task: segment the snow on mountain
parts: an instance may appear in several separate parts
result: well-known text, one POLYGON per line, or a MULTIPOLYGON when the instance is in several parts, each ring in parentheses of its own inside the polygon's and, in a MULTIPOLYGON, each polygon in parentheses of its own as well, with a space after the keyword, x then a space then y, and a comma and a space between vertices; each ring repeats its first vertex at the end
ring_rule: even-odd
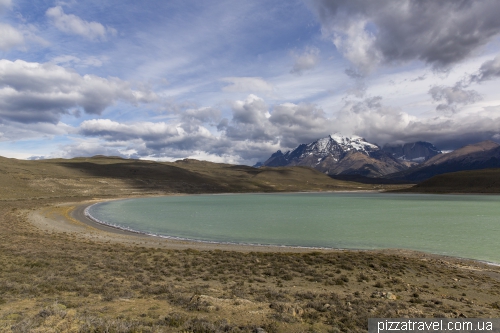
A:
POLYGON ((372 151, 381 149, 377 145, 367 142, 364 138, 357 136, 344 136, 336 133, 329 136, 330 140, 331 139, 341 146, 345 151, 356 150, 367 154, 372 151))
POLYGON ((406 167, 383 151, 375 144, 367 142, 364 138, 357 136, 346 136, 336 133, 307 144, 302 144, 293 149, 283 153, 279 151, 271 155, 271 157, 261 165, 266 166, 274 167, 285 166, 306 166, 311 167, 328 174, 338 174, 342 173, 357 174, 361 174, 369 176, 379 176, 385 174, 402 170, 406 167))
POLYGON ((332 156, 334 160, 338 161, 348 152, 353 150, 361 152, 367 155, 371 152, 381 149, 377 145, 367 142, 364 138, 357 136, 344 136, 336 133, 308 144, 303 144, 293 149, 286 152, 283 156, 288 160, 296 158, 303 158, 309 155, 316 155, 318 163, 319 163, 322 157, 332 156))

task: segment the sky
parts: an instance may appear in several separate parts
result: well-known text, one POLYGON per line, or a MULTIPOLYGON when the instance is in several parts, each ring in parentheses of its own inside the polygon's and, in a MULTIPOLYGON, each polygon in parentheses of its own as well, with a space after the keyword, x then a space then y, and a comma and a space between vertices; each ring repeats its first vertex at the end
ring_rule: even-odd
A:
POLYGON ((62 1, 46 0, 0 0, 0 155, 23 159, 68 158, 98 154, 165 161, 187 158, 248 165, 265 160, 278 149, 285 151, 331 134, 358 135, 378 145, 427 141, 446 151, 484 140, 500 141, 500 5, 497 0, 253 0, 239 1, 151 0, 145 1, 111 0, 62 1))

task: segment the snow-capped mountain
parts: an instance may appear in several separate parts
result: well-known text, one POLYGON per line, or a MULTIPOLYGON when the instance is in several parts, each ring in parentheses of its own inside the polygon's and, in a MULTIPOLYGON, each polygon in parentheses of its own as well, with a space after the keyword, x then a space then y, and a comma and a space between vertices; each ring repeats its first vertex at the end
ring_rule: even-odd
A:
POLYGON ((394 158, 375 144, 367 142, 365 139, 358 136, 344 136, 336 133, 308 144, 302 144, 292 150, 282 153, 280 150, 275 153, 266 161, 261 165, 274 167, 283 166, 309 166, 328 174, 360 174, 366 176, 381 176, 387 174, 404 170, 408 167, 405 163, 394 158))
POLYGON ((333 134, 308 144, 304 144, 300 145, 294 149, 286 152, 284 155, 285 159, 290 163, 294 161, 299 161, 313 157, 313 159, 318 165, 324 159, 331 156, 335 161, 339 161, 344 158, 347 153, 351 151, 357 151, 367 155, 374 151, 381 150, 378 146, 368 142, 364 139, 358 136, 352 136, 350 137, 337 134, 333 134))

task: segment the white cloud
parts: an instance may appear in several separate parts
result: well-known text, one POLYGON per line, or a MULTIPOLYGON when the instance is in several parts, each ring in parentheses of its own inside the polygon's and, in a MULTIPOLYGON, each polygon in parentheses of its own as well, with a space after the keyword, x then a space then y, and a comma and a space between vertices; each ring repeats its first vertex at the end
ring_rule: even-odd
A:
POLYGON ((316 48, 307 48, 306 51, 299 55, 293 52, 292 51, 292 55, 295 61, 292 69, 289 73, 301 75, 305 72, 314 68, 315 68, 319 61, 319 55, 320 51, 316 48))
POLYGON ((84 121, 79 127, 81 133, 88 136, 98 136, 110 141, 123 141, 137 139, 139 138, 148 141, 164 139, 177 136, 180 134, 179 129, 174 125, 168 124, 164 122, 152 123, 154 122, 138 122, 131 124, 125 124, 107 119, 93 119, 84 121))
POLYGON ((121 123, 107 119, 95 119, 84 121, 79 128, 79 133, 85 136, 96 137, 102 138, 108 142, 133 142, 135 146, 141 146, 141 156, 148 156, 154 154, 160 154, 168 150, 173 156, 185 156, 194 150, 207 149, 216 138, 204 126, 199 126, 188 128, 188 132, 180 123, 150 122, 134 122, 129 124, 121 123))
POLYGON ((75 15, 71 14, 65 14, 61 6, 58 6, 47 9, 46 13, 47 17, 49 17, 56 28, 66 33, 79 35, 90 40, 105 40, 109 35, 113 36, 117 33, 116 29, 104 26, 100 23, 94 21, 90 22, 86 21, 75 15))
POLYGON ((98 139, 86 137, 84 140, 80 139, 75 139, 76 143, 68 144, 59 146, 59 151, 48 154, 45 156, 34 156, 31 158, 64 158, 83 157, 99 155, 112 156, 117 156, 125 158, 138 158, 134 150, 121 147, 117 147, 113 144, 109 144, 98 139))
POLYGON ((251 94, 243 101, 238 100, 232 103, 232 119, 230 120, 226 118, 222 119, 217 128, 220 131, 224 131, 226 136, 232 140, 240 140, 263 141, 276 140, 276 131, 271 125, 268 120, 270 116, 267 105, 261 97, 251 94))
POLYGON ((16 46, 24 44, 25 39, 23 33, 8 24, 0 23, 0 50, 6 51, 16 46))
POLYGON ((500 132, 498 125, 500 121, 500 106, 483 108, 472 113, 444 115, 417 118, 399 109, 384 105, 381 97, 373 97, 360 101, 347 101, 344 107, 334 118, 337 130, 346 134, 357 134, 372 142, 382 145, 386 143, 402 142, 428 141, 444 149, 455 149, 472 142, 477 142, 488 139, 500 132))
MULTIPOLYGON (((313 104, 303 104, 285 103, 270 107, 261 97, 250 95, 244 100, 234 101, 231 108, 232 117, 223 119, 217 124, 218 133, 215 133, 213 123, 220 115, 218 110, 210 108, 191 109, 179 114, 169 122, 120 122, 108 119, 97 119, 84 121, 77 130, 79 134, 92 140, 96 139, 109 151, 119 151, 124 156, 168 160, 172 160, 189 157, 236 163, 254 163, 259 160, 265 160, 274 152, 279 149, 285 150, 293 148, 300 144, 311 142, 334 132, 360 135, 370 141, 382 145, 386 143, 399 142, 429 141, 444 149, 456 148, 464 144, 490 138, 500 133, 498 128, 500 107, 485 108, 474 113, 459 113, 452 116, 443 115, 417 118, 397 108, 384 105, 382 98, 378 96, 367 98, 361 101, 346 101, 344 107, 335 115, 329 116, 320 108, 313 104)), ((74 150, 72 154, 83 153, 83 150, 74 150)))
POLYGON ((222 88, 223 91, 230 92, 269 92, 273 91, 273 86, 269 83, 259 77, 227 77, 220 80, 226 82, 230 84, 222 88))
POLYGON ((382 61, 382 56, 379 50, 375 46, 375 37, 372 32, 365 30, 368 23, 367 19, 359 18, 352 20, 348 20, 342 24, 344 25, 339 24, 335 29, 333 33, 332 40, 337 49, 353 64, 354 64, 361 74, 365 75, 372 71, 382 61))
POLYGON ((93 75, 80 75, 74 71, 49 63, 44 64, 27 62, 21 60, 11 61, 3 59, 0 62, 0 116, 11 121, 26 123, 46 122, 57 123, 62 114, 69 114, 76 110, 82 109, 89 114, 99 114, 119 100, 132 104, 153 102, 158 97, 150 90, 133 90, 130 84, 117 78, 104 78, 93 75))

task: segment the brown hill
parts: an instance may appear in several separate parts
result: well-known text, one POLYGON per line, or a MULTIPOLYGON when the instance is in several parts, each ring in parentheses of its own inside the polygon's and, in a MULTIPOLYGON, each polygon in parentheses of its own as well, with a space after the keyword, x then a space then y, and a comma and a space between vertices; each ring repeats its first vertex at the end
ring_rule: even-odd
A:
POLYGON ((433 177, 409 189, 402 190, 405 192, 426 193, 500 193, 500 168, 493 169, 488 169, 468 171, 464 171, 444 174, 433 177))
POLYGON ((489 140, 487 140, 475 144, 467 145, 450 153, 437 155, 422 164, 421 167, 441 164, 463 158, 469 155, 486 152, 496 148, 500 146, 499 144, 489 140))
POLYGON ((91 158, 58 159, 31 161, 12 159, 0 157, 0 199, 10 199, 64 197, 127 196, 132 195, 182 193, 264 192, 297 191, 367 190, 380 187, 332 179, 318 171, 305 167, 267 168, 256 169, 251 167, 190 160, 185 160, 169 163, 125 159, 114 157, 96 156, 91 158))

